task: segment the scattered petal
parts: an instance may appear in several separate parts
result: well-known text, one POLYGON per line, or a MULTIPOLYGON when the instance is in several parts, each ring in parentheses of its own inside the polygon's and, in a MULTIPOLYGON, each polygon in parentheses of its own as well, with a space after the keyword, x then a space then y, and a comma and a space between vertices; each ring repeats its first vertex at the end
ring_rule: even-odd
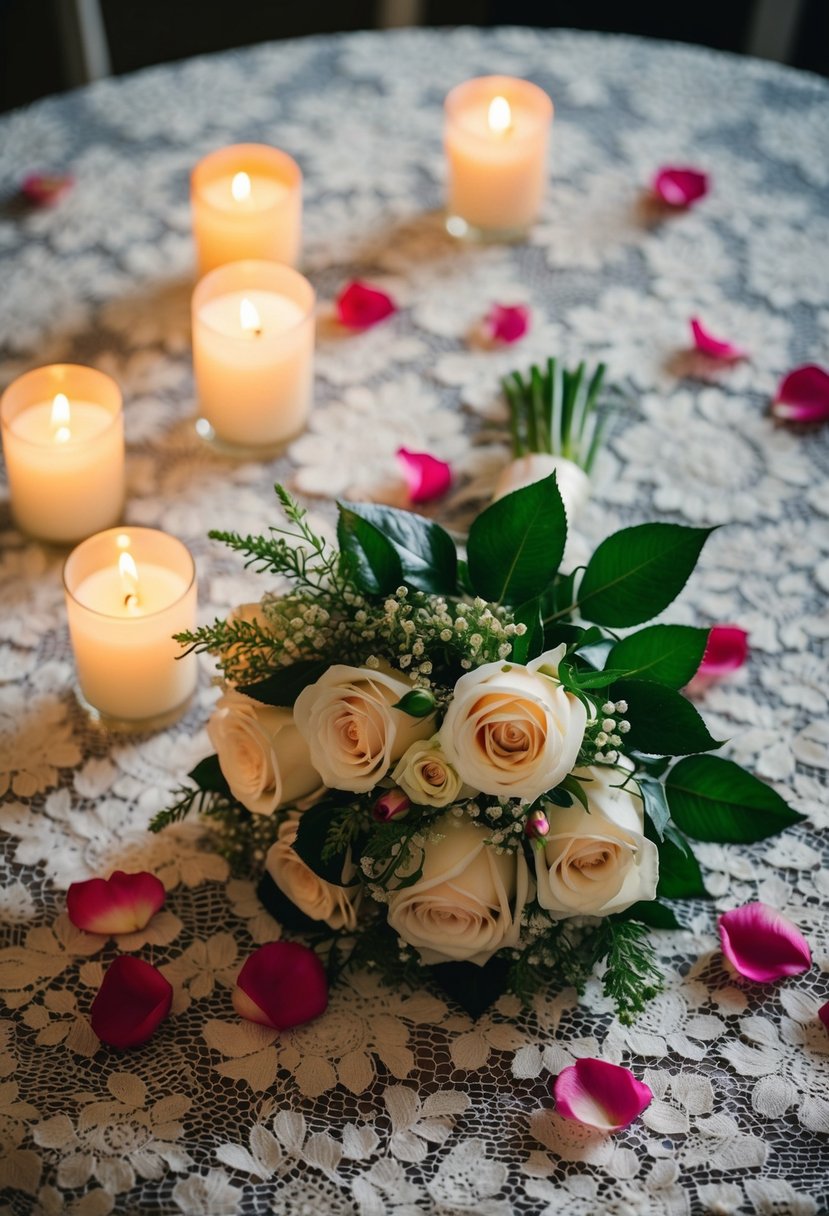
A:
POLYGON ((663 166, 657 173, 653 181, 652 188, 655 195, 666 205, 675 208, 688 208, 705 196, 709 189, 709 178, 707 174, 699 170, 689 167, 663 166))
POLYGON ((697 351, 711 358, 727 361, 734 361, 747 357, 748 353, 746 349, 738 345, 722 339, 716 338, 710 331, 706 329, 698 318, 692 318, 690 322, 693 336, 694 345, 697 351))
POLYGON ((96 878, 70 885, 67 894, 67 910, 71 923, 83 931, 107 936, 129 933, 144 929, 165 902, 165 889, 163 883, 154 875, 148 872, 129 873, 116 870, 109 879, 96 878))
POLYGON ((795 925, 776 910, 760 902, 753 902, 723 914, 719 919, 719 932, 723 953, 739 974, 758 983, 770 982, 808 970, 812 962, 810 947, 795 925))
POLYGON ((653 1099, 653 1093, 647 1085, 637 1080, 627 1068, 598 1059, 583 1058, 563 1070, 554 1081, 553 1088, 557 1111, 562 1117, 576 1121, 601 1131, 612 1132, 625 1128, 647 1108, 653 1099))
POLYGON ((105 973, 101 986, 92 1004, 90 1020, 93 1030, 104 1043, 121 1050, 144 1044, 168 1014, 172 1003, 173 989, 165 977, 152 965, 135 956, 121 955, 114 960, 105 973))
POLYGON ((829 1000, 818 1010, 818 1017, 829 1032, 829 1000))
POLYGON ((336 299, 337 317, 341 324, 349 328, 357 330, 367 329, 385 319, 397 311, 397 306, 388 294, 361 281, 350 281, 336 299))
POLYGON ((506 345, 514 343, 523 338, 530 328, 530 309, 524 305, 511 306, 494 304, 482 322, 482 330, 485 338, 490 342, 506 345))
POLYGON ((27 202, 34 206, 40 207, 54 205, 73 187, 74 180, 71 174, 43 173, 31 173, 21 183, 20 191, 27 202))
POLYGON ((452 482, 452 473, 450 465, 427 453, 414 452, 402 447, 397 450, 396 455, 408 483, 410 501, 414 504, 424 503, 434 500, 447 492, 452 482))
POLYGON ((814 363, 798 367, 787 374, 780 383, 776 396, 771 408, 773 415, 778 419, 800 423, 821 423, 829 420, 829 372, 814 363))
POLYGON ((328 986, 323 966, 316 952, 299 943, 279 941, 266 944, 249 956, 238 975, 233 1001, 237 1013, 248 1020, 280 1030, 303 1024, 321 1015, 328 1005, 328 986))

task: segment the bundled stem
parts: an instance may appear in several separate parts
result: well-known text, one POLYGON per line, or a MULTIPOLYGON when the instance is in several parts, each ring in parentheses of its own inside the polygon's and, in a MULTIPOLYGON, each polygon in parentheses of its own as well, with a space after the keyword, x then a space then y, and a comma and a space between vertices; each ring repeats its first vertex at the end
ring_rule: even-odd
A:
POLYGON ((607 365, 600 362, 588 378, 586 364, 582 361, 575 370, 568 370, 557 358, 549 358, 544 371, 535 364, 525 376, 516 371, 504 379, 503 388, 509 406, 512 447, 515 459, 531 453, 544 453, 569 459, 590 474, 603 435, 605 420, 596 411, 607 365))

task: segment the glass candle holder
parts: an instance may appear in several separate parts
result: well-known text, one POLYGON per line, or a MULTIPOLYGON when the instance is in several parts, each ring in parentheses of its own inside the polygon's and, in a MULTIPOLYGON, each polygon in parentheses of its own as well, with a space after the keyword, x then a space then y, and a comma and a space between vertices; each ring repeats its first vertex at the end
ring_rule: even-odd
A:
POLYGON ((110 729, 137 731, 160 729, 176 720, 185 710, 197 685, 198 665, 194 654, 185 655, 172 635, 195 629, 197 596, 195 567, 191 553, 179 540, 161 531, 139 527, 112 528, 87 539, 71 552, 64 565, 64 583, 68 623, 77 672, 78 699, 91 716, 110 729))
POLYGON ((191 199, 194 235, 200 277, 223 264, 246 259, 271 260, 293 266, 298 261, 301 245, 302 175, 298 165, 289 155, 275 148, 258 144, 238 144, 216 151, 199 162, 191 174, 191 199))
POLYGON ((192 303, 193 360, 198 400, 201 414, 196 426, 198 433, 220 451, 233 456, 259 456, 277 452, 305 427, 312 400, 315 294, 310 282, 292 268, 265 261, 247 261, 229 264, 213 271, 196 286, 192 303))
POLYGON ((0 420, 13 517, 22 531, 36 538, 59 544, 74 543, 103 528, 111 527, 121 518, 125 502, 124 434, 121 392, 114 380, 100 371, 79 365, 57 364, 33 370, 13 381, 0 398, 0 420))
POLYGON ((454 88, 446 97, 444 142, 448 168, 447 229, 453 236, 482 241, 508 241, 522 239, 538 215, 546 182, 548 150, 553 111, 551 99, 539 87, 527 81, 503 76, 487 76, 473 79, 454 88))

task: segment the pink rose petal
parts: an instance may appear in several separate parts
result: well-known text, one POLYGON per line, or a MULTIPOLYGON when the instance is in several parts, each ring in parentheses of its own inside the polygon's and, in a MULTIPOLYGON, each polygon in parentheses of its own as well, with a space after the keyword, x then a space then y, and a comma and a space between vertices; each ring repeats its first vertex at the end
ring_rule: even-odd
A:
POLYGON ((279 941, 265 944, 249 956, 238 975, 233 1001, 237 1014, 249 1020, 280 1030, 303 1024, 321 1015, 328 1005, 328 986, 323 965, 314 951, 299 943, 279 941))
POLYGON ((705 173, 692 167, 663 166, 657 173, 652 184, 653 193, 665 204, 674 208, 685 208, 691 206, 706 195, 709 189, 709 176, 705 173))
POLYGON ((440 497, 448 491, 452 482, 452 471, 450 465, 427 453, 414 452, 401 446, 396 452, 396 456, 408 483, 410 501, 414 504, 426 503, 440 497))
POLYGON ((133 932, 144 928, 164 904, 166 895, 164 886, 156 876, 148 872, 128 873, 116 870, 108 880, 98 878, 71 884, 67 893, 67 909, 70 921, 77 927, 87 932, 109 936, 133 932))
POLYGON ((625 1128, 647 1108, 654 1096, 647 1085, 637 1080, 628 1069, 602 1060, 583 1058, 561 1072, 555 1080, 553 1088, 557 1111, 562 1117, 576 1121, 601 1131, 612 1132, 625 1128))
POLYGON ((818 1010, 818 1017, 829 1032, 829 1000, 818 1010))
POLYGON ((21 183, 20 192, 32 206, 49 206, 58 202, 72 187, 74 183, 73 177, 68 174, 55 174, 31 173, 21 183))
POLYGON ((140 1045, 147 1041, 169 1012, 174 991, 165 977, 152 965, 135 956, 121 955, 114 960, 105 973, 101 986, 92 1004, 90 1018, 93 1031, 103 1043, 122 1050, 140 1045))
POLYGON ((484 319, 482 327, 484 335, 491 342, 502 344, 512 344, 523 338, 530 328, 530 311, 528 307, 523 305, 507 306, 498 304, 494 304, 484 319))
POLYGON ((397 311, 396 305, 390 296, 380 290, 360 281, 353 281, 348 283, 336 300, 337 317, 341 324, 351 329, 360 330, 372 327, 397 311))
POLYGON ((810 947, 795 925, 778 911, 760 902, 753 902, 723 914, 719 919, 718 925, 723 954, 739 974, 758 983, 767 983, 808 970, 812 962, 810 947))
POLYGON ((709 679, 722 677, 740 668, 745 664, 748 654, 748 632, 736 626, 727 624, 715 626, 711 629, 701 663, 697 674, 709 679))
POLYGON ((695 347, 697 351, 711 358, 727 361, 734 361, 747 357, 748 353, 745 348, 725 340, 716 338, 710 331, 706 330, 698 318, 692 318, 690 322, 695 347))
POLYGON ((786 375, 779 385, 776 396, 771 408, 773 416, 782 420, 803 423, 821 423, 829 420, 829 372, 814 363, 798 367, 786 375))
POLYGON ((404 816, 411 807, 411 801, 405 793, 399 788, 393 788, 378 798, 371 810, 372 817, 379 823, 386 823, 404 816))

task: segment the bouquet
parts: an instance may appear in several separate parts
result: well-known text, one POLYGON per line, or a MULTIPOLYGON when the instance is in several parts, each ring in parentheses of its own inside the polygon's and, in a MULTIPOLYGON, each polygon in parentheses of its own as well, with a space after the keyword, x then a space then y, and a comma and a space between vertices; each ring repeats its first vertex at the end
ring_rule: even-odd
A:
MULTIPOLYGON (((584 565, 562 573, 568 517, 554 471, 497 498, 471 524, 464 551, 440 524, 404 510, 373 504, 338 503, 337 544, 327 543, 285 488, 275 489, 285 519, 262 536, 210 533, 263 572, 286 577, 291 585, 179 639, 186 647, 218 657, 224 689, 207 728, 216 753, 198 765, 176 803, 153 821, 156 830, 196 809, 217 823, 221 845, 239 871, 258 874, 260 900, 288 930, 307 936, 334 976, 344 967, 376 967, 391 983, 419 985, 429 977, 476 1014, 507 990, 526 1000, 551 985, 583 985, 600 962, 605 993, 628 1021, 660 987, 649 930, 679 926, 671 901, 707 895, 689 839, 741 843, 769 837, 800 818, 776 793, 728 759, 709 754, 720 746, 683 690, 699 668, 710 631, 685 625, 645 624, 669 605, 685 584, 712 529, 657 522, 626 527, 602 542, 584 565)), ((513 414, 533 397, 516 391, 513 414)))

